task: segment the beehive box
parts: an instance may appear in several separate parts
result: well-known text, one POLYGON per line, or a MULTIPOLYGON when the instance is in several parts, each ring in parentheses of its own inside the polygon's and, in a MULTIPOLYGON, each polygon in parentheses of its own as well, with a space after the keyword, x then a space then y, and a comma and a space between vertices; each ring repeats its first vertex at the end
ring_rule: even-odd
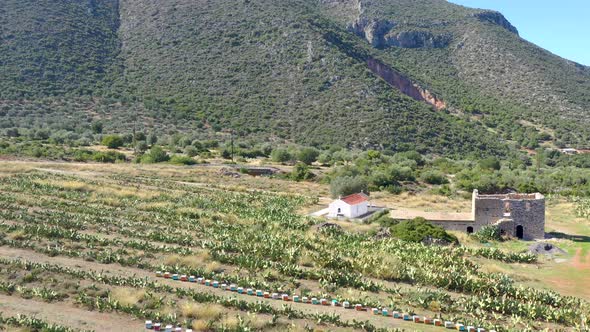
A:
POLYGON ((164 274, 160 271, 156 271, 156 277, 162 277, 163 275, 164 274))
POLYGON ((172 276, 172 280, 179 280, 179 275, 177 274, 173 274, 172 276))
POLYGON ((319 302, 317 298, 312 298, 311 301, 311 303, 315 305, 319 304, 319 302))
POLYGON ((360 304, 355 304, 355 310, 358 311, 364 311, 364 309, 362 305, 360 304))
POLYGON ((189 282, 194 283, 196 282, 196 280, 195 276, 189 276, 189 282))
POLYGON ((256 296, 261 297, 263 296, 264 292, 261 290, 256 290, 256 296))
POLYGON ((384 316, 389 316, 389 312, 388 309, 384 308, 381 310, 381 314, 384 316))
POLYGON ((212 285, 214 288, 218 288, 219 286, 219 282, 218 281, 214 281, 213 280, 212 285))
POLYGON ((300 302, 300 297, 298 295, 294 295, 293 297, 293 301, 296 302, 300 302))
POLYGON ((466 329, 464 325, 459 323, 458 322, 455 326, 456 330, 461 331, 466 331, 466 329))
POLYGON ((420 316, 415 315, 413 316, 412 317, 412 321, 415 323, 421 323, 422 321, 420 316))
POLYGON ((163 274, 164 278, 168 278, 167 279, 171 278, 171 274, 170 272, 166 272, 163 274))
POLYGON ((244 291, 243 287, 239 287, 238 286, 237 291, 239 294, 243 294, 244 292, 244 291))
POLYGON ((472 326, 467 326, 466 329, 467 332, 476 332, 476 328, 472 326))
POLYGON ((289 300, 289 295, 287 294, 283 294, 281 297, 282 300, 285 301, 289 301, 290 299, 289 300))
POLYGON ((147 320, 146 319, 145 324, 146 329, 151 329, 153 328, 153 324, 151 320, 147 320))
POLYGON ((350 303, 348 301, 344 301, 342 304, 343 308, 347 309, 350 308, 350 303))
POLYGON ((423 320, 425 324, 432 324, 433 322, 433 320, 431 318, 427 317, 423 317, 423 320))
POLYGON ((247 295, 254 295, 254 290, 249 288, 246 290, 247 295))
POLYGON ((433 325, 438 326, 442 326, 443 324, 442 320, 438 319, 433 319, 433 325))
POLYGON ((301 303, 309 303, 309 301, 308 297, 302 297, 301 301, 303 302, 301 303))
POLYGON ((447 328, 451 329, 455 328, 455 324, 454 322, 446 321, 445 320, 444 327, 447 328))
POLYGON ((320 300, 321 305, 328 305, 328 300, 323 298, 321 299, 320 300))
POLYGON ((180 280, 184 282, 188 281, 188 279, 187 275, 181 275, 180 278, 180 280))
POLYGON ((402 318, 403 316, 403 320, 408 321, 412 320, 412 316, 407 313, 403 313, 402 318))
POLYGON ((374 315, 378 315, 380 314, 380 310, 377 308, 372 308, 372 310, 371 310, 374 315))
POLYGON ((269 297, 270 299, 270 293, 268 292, 264 292, 263 295, 263 297, 268 299, 269 297))
POLYGON ((402 315, 399 313, 401 312, 395 311, 392 312, 392 317, 395 318, 402 318, 402 315))
POLYGON ((229 288, 230 288, 230 291, 235 291, 233 292, 237 291, 237 286, 235 284, 231 284, 229 288))
POLYGON ((161 324, 159 323, 154 323, 154 331, 160 331, 161 329, 161 324))

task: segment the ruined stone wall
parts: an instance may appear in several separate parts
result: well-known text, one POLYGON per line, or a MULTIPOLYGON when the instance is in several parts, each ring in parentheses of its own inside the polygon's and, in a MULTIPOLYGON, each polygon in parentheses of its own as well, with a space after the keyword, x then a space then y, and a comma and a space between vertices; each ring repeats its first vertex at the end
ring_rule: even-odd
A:
POLYGON ((528 240, 544 238, 545 214, 545 203, 543 195, 539 194, 518 194, 496 195, 479 195, 477 191, 473 192, 473 211, 476 228, 478 229, 486 225, 490 225, 497 224, 507 235, 514 236, 518 235, 518 227, 522 225, 523 231, 523 239, 528 240))
POLYGON ((454 231, 468 232, 468 227, 472 227, 473 228, 473 232, 478 232, 479 228, 474 222, 470 221, 462 221, 440 220, 427 220, 432 224, 444 228, 445 230, 454 231))
POLYGON ((540 199, 514 200, 508 200, 511 208, 511 218, 514 222, 514 227, 523 226, 523 239, 528 240, 543 238, 545 234, 544 230, 545 222, 545 203, 544 198, 540 199))

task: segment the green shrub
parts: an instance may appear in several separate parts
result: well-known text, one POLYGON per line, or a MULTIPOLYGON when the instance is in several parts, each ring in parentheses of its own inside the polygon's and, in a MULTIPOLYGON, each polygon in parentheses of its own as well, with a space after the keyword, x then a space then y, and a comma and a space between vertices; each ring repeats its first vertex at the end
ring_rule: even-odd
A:
POLYGON ((427 171, 423 173, 422 172, 421 179, 422 181, 429 184, 437 185, 446 184, 449 182, 445 175, 438 171, 430 170, 432 171, 427 171))
POLYGON ((118 135, 108 135, 102 138, 102 145, 112 149, 116 149, 122 146, 123 146, 124 142, 122 137, 118 135))
POLYGON ((317 160, 317 159, 319 155, 319 151, 313 148, 304 148, 299 151, 297 158, 300 162, 306 163, 304 164, 310 165, 317 160))
POLYGON ((193 165, 197 163, 193 158, 187 156, 175 155, 170 159, 170 163, 172 164, 181 165, 193 165))
POLYGON ((330 183, 330 189, 332 197, 336 198, 340 196, 345 196, 363 191, 367 193, 368 184, 366 180, 361 177, 347 176, 341 176, 333 179, 330 183))
POLYGON ((112 151, 107 151, 105 152, 97 152, 93 154, 91 159, 94 161, 98 162, 109 163, 113 163, 117 161, 125 161, 127 157, 123 154, 118 152, 112 151))
POLYGON ((408 221, 403 221, 390 227, 392 236, 406 241, 415 242, 420 242, 429 237, 446 241, 450 243, 458 243, 458 239, 454 236, 448 233, 441 227, 433 225, 423 218, 419 217, 408 221))
POLYGON ((502 241, 501 231, 499 227, 491 225, 482 227, 478 232, 477 232, 473 235, 476 239, 483 243, 485 243, 491 241, 502 241))
POLYGON ((290 161, 292 158, 291 154, 286 150, 284 149, 276 149, 271 152, 271 157, 272 161, 282 163, 290 161))
POLYGON ((143 163, 156 163, 165 162, 170 160, 170 157, 168 155, 161 147, 157 146, 153 146, 147 153, 142 156, 141 161, 143 163))
POLYGON ((294 167, 292 171, 289 175, 289 178, 295 181, 301 181, 308 180, 312 179, 315 175, 310 171, 309 166, 304 163, 300 162, 298 162, 294 167))
POLYGON ((501 169, 500 161, 497 158, 491 157, 483 159, 479 162, 479 164, 482 169, 486 169, 499 170, 501 169))

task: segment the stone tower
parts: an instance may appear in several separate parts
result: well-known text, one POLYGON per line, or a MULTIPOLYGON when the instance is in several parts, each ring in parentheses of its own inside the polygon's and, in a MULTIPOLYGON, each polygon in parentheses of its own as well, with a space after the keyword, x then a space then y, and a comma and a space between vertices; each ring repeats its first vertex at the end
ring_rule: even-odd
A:
POLYGON ((529 194, 480 195, 477 190, 474 190, 472 198, 472 209, 475 231, 487 225, 495 225, 499 227, 504 234, 526 240, 541 239, 545 237, 545 200, 543 195, 539 193, 529 194))

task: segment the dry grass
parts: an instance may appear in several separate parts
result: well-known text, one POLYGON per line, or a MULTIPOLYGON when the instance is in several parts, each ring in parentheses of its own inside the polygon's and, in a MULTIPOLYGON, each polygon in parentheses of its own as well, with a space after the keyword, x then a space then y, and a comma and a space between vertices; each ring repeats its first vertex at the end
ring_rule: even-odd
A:
POLYGON ((467 212, 471 211, 471 202, 470 200, 450 198, 445 196, 436 195, 423 193, 418 195, 406 192, 399 195, 394 195, 383 192, 377 192, 372 195, 371 199, 374 204, 381 206, 385 206, 390 208, 394 208, 398 207, 408 209, 416 209, 425 211, 440 212, 467 212))
POLYGON ((223 267, 217 262, 211 261, 213 262, 209 262, 204 268, 205 272, 210 273, 219 273, 223 271, 223 267))
POLYGON ((44 185, 51 186, 59 188, 66 190, 75 191, 84 191, 88 192, 93 191, 93 186, 83 182, 79 181, 67 180, 69 181, 61 180, 44 180, 39 179, 32 181, 35 183, 40 185, 44 185))
POLYGON ((126 306, 130 306, 135 305, 142 301, 145 297, 145 291, 132 288, 114 288, 111 293, 111 298, 117 301, 122 305, 126 306))
POLYGON ((200 331, 202 332, 211 330, 211 325, 208 321, 200 319, 192 322, 191 326, 194 331, 200 331))
POLYGON ((146 203, 141 203, 137 205, 137 209, 143 210, 146 211, 156 211, 156 210, 168 208, 173 206, 175 205, 171 202, 150 202, 146 203))
POLYGON ((220 321, 219 325, 225 330, 237 330, 240 324, 240 321, 237 316, 229 315, 227 316, 226 316, 220 321))
POLYGON ((194 302, 184 302, 180 307, 182 316, 186 317, 187 318, 197 318, 197 314, 199 310, 199 304, 198 304, 194 302))
POLYGON ((27 235, 25 231, 23 230, 18 230, 14 232, 8 234, 9 239, 17 241, 20 241, 26 239, 27 235))
POLYGON ((198 318, 202 320, 211 321, 218 319, 224 311, 224 307, 220 305, 216 304, 204 304, 206 305, 198 306, 194 307, 194 311, 193 314, 198 318))
POLYGON ((183 256, 175 254, 171 255, 165 257, 164 262, 165 265, 175 266, 176 265, 193 268, 203 267, 206 263, 210 261, 210 256, 209 252, 205 251, 201 251, 191 255, 187 256, 183 256))

